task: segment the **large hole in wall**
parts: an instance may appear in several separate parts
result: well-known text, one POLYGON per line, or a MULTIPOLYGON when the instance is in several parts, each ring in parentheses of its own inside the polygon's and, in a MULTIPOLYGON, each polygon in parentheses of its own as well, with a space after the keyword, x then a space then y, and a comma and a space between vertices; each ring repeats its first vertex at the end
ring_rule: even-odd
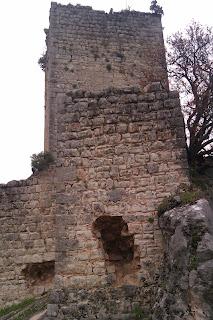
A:
POLYGON ((116 216, 112 217, 108 216, 102 216, 97 219, 94 223, 94 231, 102 246, 105 254, 106 265, 110 266, 114 266, 114 268, 108 268, 114 271, 114 277, 115 275, 114 284, 119 284, 119 285, 127 283, 131 284, 135 284, 137 282, 137 278, 136 274, 138 270, 139 266, 138 260, 137 249, 134 244, 134 235, 130 234, 129 235, 128 226, 121 216, 116 216))
POLYGON ((35 286, 43 287, 44 291, 49 289, 52 286, 53 280, 55 273, 55 261, 45 261, 47 262, 35 263, 30 263, 26 265, 26 267, 22 270, 22 274, 23 274, 27 283, 28 287, 37 287, 35 286))

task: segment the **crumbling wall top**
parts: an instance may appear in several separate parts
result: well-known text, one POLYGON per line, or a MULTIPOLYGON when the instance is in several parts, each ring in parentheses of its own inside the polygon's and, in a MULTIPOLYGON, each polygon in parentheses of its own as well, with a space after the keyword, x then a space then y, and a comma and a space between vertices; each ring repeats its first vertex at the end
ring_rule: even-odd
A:
POLYGON ((75 5, 70 4, 66 5, 61 4, 56 2, 51 2, 51 11, 55 11, 58 9, 63 9, 67 11, 72 10, 76 10, 84 12, 94 12, 97 14, 103 14, 107 16, 113 17, 130 16, 136 16, 143 17, 147 16, 154 17, 158 17, 159 20, 161 17, 161 15, 159 14, 147 12, 143 12, 134 10, 130 10, 126 9, 116 12, 111 9, 109 13, 108 13, 103 10, 95 10, 90 6, 84 6, 79 4, 75 5))

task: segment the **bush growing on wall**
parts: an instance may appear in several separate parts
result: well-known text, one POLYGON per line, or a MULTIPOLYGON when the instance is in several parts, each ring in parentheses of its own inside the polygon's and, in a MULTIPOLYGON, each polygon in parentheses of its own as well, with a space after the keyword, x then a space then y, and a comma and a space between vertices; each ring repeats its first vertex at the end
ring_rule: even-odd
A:
POLYGON ((47 62, 47 53, 45 53, 47 52, 43 53, 41 57, 39 58, 38 63, 40 67, 42 70, 43 71, 45 71, 47 62))
POLYGON ((54 159, 53 155, 49 152, 43 152, 43 151, 37 154, 33 154, 31 157, 31 164, 32 170, 33 172, 40 171, 41 171, 47 168, 51 162, 52 163, 54 160, 54 159))

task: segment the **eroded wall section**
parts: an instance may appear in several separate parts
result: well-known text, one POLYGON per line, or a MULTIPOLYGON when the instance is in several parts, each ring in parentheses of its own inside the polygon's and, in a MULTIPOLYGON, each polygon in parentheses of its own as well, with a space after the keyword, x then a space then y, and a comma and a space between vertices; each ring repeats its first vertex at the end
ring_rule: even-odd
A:
POLYGON ((30 296, 43 293, 51 287, 55 271, 54 225, 53 208, 54 199, 53 194, 54 187, 53 182, 53 172, 47 171, 35 175, 26 180, 20 181, 12 181, 4 185, 0 185, 0 289, 0 306, 4 306, 13 302, 22 300, 30 296))

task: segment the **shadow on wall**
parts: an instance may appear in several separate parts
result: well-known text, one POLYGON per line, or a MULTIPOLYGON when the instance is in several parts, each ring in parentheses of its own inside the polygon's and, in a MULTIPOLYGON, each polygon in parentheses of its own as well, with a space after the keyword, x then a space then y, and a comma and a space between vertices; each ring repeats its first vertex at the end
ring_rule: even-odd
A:
POLYGON ((33 293, 36 291, 40 291, 39 293, 41 294, 49 290, 52 286, 55 273, 55 261, 48 261, 44 262, 36 263, 31 263, 27 264, 25 268, 21 271, 27 283, 27 287, 31 288, 33 293))

